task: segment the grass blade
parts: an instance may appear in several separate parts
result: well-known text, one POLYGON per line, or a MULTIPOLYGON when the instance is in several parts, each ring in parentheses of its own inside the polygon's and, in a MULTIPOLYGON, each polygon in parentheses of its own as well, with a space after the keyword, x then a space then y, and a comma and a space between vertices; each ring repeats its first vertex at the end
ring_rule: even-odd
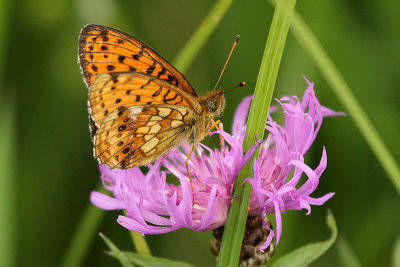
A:
POLYGON ((205 42, 209 37, 219 23, 229 7, 232 5, 233 0, 219 0, 212 9, 207 16, 202 22, 197 29, 186 43, 179 54, 178 54, 173 62, 175 67, 180 70, 180 72, 184 73, 190 65, 195 57, 203 46, 205 42))
POLYGON ((337 228, 335 220, 331 212, 328 210, 327 220, 327 224, 331 231, 331 237, 327 240, 306 245, 297 249, 282 257, 273 264, 273 267, 283 267, 288 266, 295 267, 308 266, 326 252, 332 245, 335 241, 337 237, 337 228))
POLYGON ((377 131, 364 110, 359 103, 341 74, 325 50, 300 16, 295 12, 293 15, 293 20, 292 29, 295 36, 298 41, 309 54, 317 65, 334 92, 345 108, 350 117, 358 128, 394 185, 400 195, 400 169, 385 143, 377 131))
MULTIPOLYGON (((250 110, 247 124, 246 135, 243 146, 245 152, 255 143, 255 138, 262 139, 264 133, 267 116, 277 76, 291 21, 291 14, 297 1, 293 0, 285 0, 278 3, 275 10, 262 60, 254 94, 253 101, 250 110)), ((237 196, 230 208, 225 228, 218 259, 217 266, 237 266, 243 237, 243 233, 247 217, 248 207, 251 191, 251 186, 247 183, 243 184, 244 179, 252 176, 253 172, 252 168, 254 157, 258 156, 259 151, 257 151, 251 160, 246 165, 239 174, 235 183, 234 196, 237 196)))

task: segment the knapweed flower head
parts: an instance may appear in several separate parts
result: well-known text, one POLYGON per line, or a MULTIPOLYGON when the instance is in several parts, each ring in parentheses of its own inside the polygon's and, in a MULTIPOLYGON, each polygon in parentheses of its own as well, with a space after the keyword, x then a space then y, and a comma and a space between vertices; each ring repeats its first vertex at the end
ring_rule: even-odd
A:
MULTIPOLYGON (((225 224, 228 208, 232 199, 233 185, 238 174, 249 160, 257 148, 260 147, 259 159, 254 161, 254 177, 247 178, 245 182, 249 182, 253 188, 249 208, 249 215, 261 216, 264 226, 271 231, 261 250, 269 245, 274 235, 265 220, 265 214, 275 213, 276 221, 276 239, 278 244, 282 230, 281 214, 288 210, 298 210, 305 209, 310 215, 312 205, 322 205, 335 194, 330 193, 318 198, 309 196, 316 190, 321 176, 327 165, 327 155, 324 147, 319 165, 314 170, 304 162, 304 156, 314 141, 322 123, 323 117, 342 114, 321 106, 314 92, 314 84, 306 80, 308 87, 301 101, 296 97, 283 97, 278 102, 284 113, 284 122, 282 126, 273 120, 270 112, 266 126, 269 136, 264 140, 260 140, 245 153, 242 146, 246 131, 246 120, 252 97, 245 98, 235 112, 233 124, 232 135, 221 129, 210 134, 219 134, 224 140, 219 148, 212 149, 202 144, 198 145, 189 162, 189 168, 193 186, 192 192, 185 165, 189 147, 185 146, 173 150, 166 156, 149 165, 147 174, 137 167, 124 170, 109 169, 106 165, 100 165, 101 177, 105 188, 113 193, 112 197, 93 191, 90 200, 97 206, 106 210, 126 210, 126 215, 120 215, 117 220, 125 228, 145 234, 158 234, 170 232, 184 227, 199 231, 203 231, 215 229, 225 224), (170 182, 171 176, 178 181, 174 183, 170 182), (194 193, 194 206, 192 201, 194 193)), ((278 108, 270 108, 271 112, 278 108)))

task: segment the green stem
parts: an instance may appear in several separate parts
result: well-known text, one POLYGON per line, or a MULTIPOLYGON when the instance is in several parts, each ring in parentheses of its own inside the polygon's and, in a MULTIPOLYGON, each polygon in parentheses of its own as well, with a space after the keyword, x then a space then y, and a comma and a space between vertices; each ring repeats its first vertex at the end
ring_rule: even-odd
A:
POLYGON ((151 256, 151 252, 149 247, 144 237, 139 232, 133 231, 129 231, 134 244, 136 250, 138 254, 144 255, 147 256, 151 256))
MULTIPOLYGON (((255 89, 253 101, 250 110, 247 124, 246 135, 243 146, 245 152, 255 143, 255 138, 262 139, 264 134, 265 125, 267 120, 267 116, 278 72, 287 36, 291 21, 291 15, 297 0, 283 0, 278 2, 275 10, 264 53, 255 89)), ((253 177, 253 162, 255 157, 258 157, 259 149, 250 161, 246 165, 239 174, 235 184, 234 193, 235 198, 230 208, 225 228, 218 259, 217 266, 237 266, 243 238, 243 233, 247 217, 248 208, 251 191, 251 187, 248 183, 242 184, 246 177, 253 177)))
POLYGON ((351 247, 349 243, 344 237, 340 237, 337 241, 336 243, 336 247, 338 255, 338 257, 341 263, 341 266, 348 267, 352 266, 353 267, 360 267, 362 266, 354 251, 351 247))
MULTIPOLYGON (((11 6, 11 1, 7 0, 0 0, 0 36, 2 36, 1 40, 0 41, 0 76, 1 86, 3 90, 4 65, 5 67, 4 56, 6 51, 6 47, 8 43, 8 37, 9 17, 11 6)), ((5 93, 3 92, 0 91, 0 93, 5 93)))
POLYGON ((296 12, 293 16, 293 22, 292 29, 294 34, 298 41, 313 59, 321 71, 326 80, 330 84, 331 88, 346 109, 346 111, 350 116, 371 148, 378 160, 396 188, 400 195, 400 169, 392 155, 365 112, 359 103, 344 79, 328 55, 312 32, 299 15, 296 12))
POLYGON ((7 98, 0 99, 1 103, 0 110, 0 175, 1 179, 0 194, 0 213, 3 219, 0 220, 0 263, 4 266, 16 266, 17 258, 17 237, 18 229, 16 224, 18 211, 16 201, 17 192, 16 183, 16 151, 17 145, 15 123, 16 125, 15 97, 11 97, 7 94, 7 98))
MULTIPOLYGON (((61 265, 63 267, 69 267, 80 266, 90 247, 90 244, 94 238, 102 219, 105 214, 105 211, 100 209, 92 204, 93 203, 88 203, 83 213, 83 216, 80 220, 75 231, 70 244, 61 265)), ((105 194, 110 193, 103 187, 102 183, 99 183, 96 188, 95 191, 105 194)))
POLYGON ((4 72, 6 64, 5 60, 5 56, 8 44, 10 23, 9 15, 13 13, 11 9, 12 7, 12 1, 6 0, 0 0, 0 68, 0 181, 0 213, 2 217, 0 221, 0 262, 2 266, 17 266, 17 240, 18 226, 16 223, 18 220, 17 196, 18 194, 16 182, 16 151, 17 147, 16 130, 16 107, 15 94, 6 92, 4 78, 4 72))
POLYGON ((233 0, 219 0, 214 6, 207 16, 184 46, 181 51, 176 57, 174 61, 174 66, 184 73, 190 65, 195 57, 203 46, 205 42, 209 37, 219 23, 229 7, 232 5, 233 0))

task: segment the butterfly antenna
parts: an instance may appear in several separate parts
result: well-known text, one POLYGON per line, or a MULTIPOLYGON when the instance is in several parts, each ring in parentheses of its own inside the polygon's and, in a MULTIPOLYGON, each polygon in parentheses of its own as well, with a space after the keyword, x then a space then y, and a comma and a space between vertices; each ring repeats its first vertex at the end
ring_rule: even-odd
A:
POLYGON ((213 90, 216 90, 217 87, 225 70, 226 67, 232 54, 234 49, 238 42, 240 37, 238 34, 235 39, 235 41, 232 47, 228 57, 224 66, 219 77, 219 79, 218 79, 216 84, 213 90))
POLYGON ((243 81, 236 86, 226 91, 218 92, 220 93, 215 94, 215 96, 218 95, 225 94, 232 91, 237 88, 240 87, 242 87, 246 85, 247 84, 243 81))

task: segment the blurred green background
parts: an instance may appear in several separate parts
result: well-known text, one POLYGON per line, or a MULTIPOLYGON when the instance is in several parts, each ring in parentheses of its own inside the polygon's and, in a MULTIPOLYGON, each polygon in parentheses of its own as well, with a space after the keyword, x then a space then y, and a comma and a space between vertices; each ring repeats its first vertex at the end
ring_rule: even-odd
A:
MULTIPOLYGON (((149 1, 77 0, 71 1, 29 0, 11 1, 1 0, 0 5, 0 28, 2 35, 0 40, 1 124, 0 168, 1 228, 12 237, 14 232, 17 239, 0 248, 0 253, 15 253, 16 266, 56 266, 60 263, 92 192, 99 179, 97 164, 92 155, 92 145, 88 131, 87 89, 83 81, 77 61, 77 42, 81 26, 90 23, 103 24, 123 30, 141 39, 171 62, 214 4, 214 1, 160 0, 149 1)), ((283 234, 274 257, 278 257, 301 245, 325 239, 330 235, 325 224, 326 209, 331 209, 337 221, 340 236, 346 239, 363 266, 386 266, 390 264, 392 248, 400 232, 400 203, 398 194, 357 129, 349 117, 326 118, 315 144, 308 154, 307 162, 313 167, 317 166, 324 145, 328 154, 328 167, 314 196, 321 196, 328 192, 337 192, 323 207, 313 207, 311 216, 305 216, 305 211, 283 213, 283 234)), ((296 7, 335 62, 398 162, 400 158, 400 1, 328 1, 308 0, 298 2, 296 7)), ((227 109, 223 118, 225 129, 230 129, 233 112, 242 98, 253 91, 273 12, 273 8, 268 1, 255 0, 251 1, 235 1, 192 64, 184 74, 201 95, 214 87, 235 36, 240 33, 241 40, 220 85, 227 90, 243 80, 248 86, 227 95, 227 109)), ((309 57, 289 32, 274 97, 295 94, 301 96, 306 87, 303 75, 316 84, 316 93, 322 104, 336 110, 344 110, 309 57)), ((211 266, 215 262, 209 247, 211 232, 199 233, 184 229, 169 234, 146 237, 154 255, 185 261, 200 266, 211 266)), ((116 223, 118 212, 107 212, 98 230, 102 232, 124 250, 134 250, 128 232, 116 223)), ((102 253, 108 248, 97 235, 83 264, 87 266, 118 266, 119 262, 102 253)), ((312 266, 341 266, 337 250, 334 246, 321 258, 312 266)))

